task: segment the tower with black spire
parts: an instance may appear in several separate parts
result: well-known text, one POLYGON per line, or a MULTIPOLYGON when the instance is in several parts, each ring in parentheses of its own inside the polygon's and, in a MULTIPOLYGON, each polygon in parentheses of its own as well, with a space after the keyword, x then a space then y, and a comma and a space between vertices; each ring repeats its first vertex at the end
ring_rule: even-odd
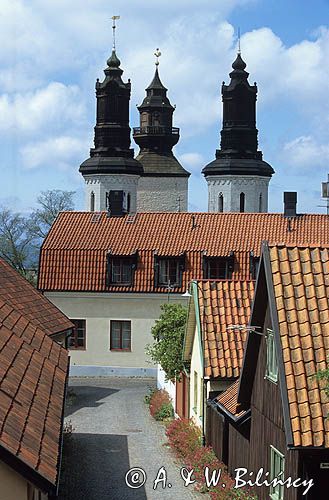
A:
POLYGON ((135 212, 137 208, 137 190, 138 180, 143 171, 141 164, 134 159, 134 150, 130 148, 129 106, 131 90, 130 80, 125 84, 122 79, 123 71, 120 67, 120 61, 116 55, 114 34, 115 30, 115 19, 119 17, 114 16, 113 23, 113 34, 114 42, 111 56, 107 61, 107 67, 104 71, 105 79, 101 83, 97 78, 96 87, 97 111, 96 125, 94 129, 94 148, 90 149, 90 157, 82 163, 79 170, 85 179, 86 187, 86 204, 87 210, 94 211, 108 210, 114 213, 114 209, 118 211, 118 203, 121 204, 122 212, 135 212))
POLYGON ((139 181, 137 204, 138 211, 152 212, 157 211, 187 211, 188 199, 188 179, 190 175, 181 165, 173 154, 172 149, 179 139, 179 128, 173 127, 173 115, 174 109, 167 96, 167 91, 160 79, 158 69, 160 53, 158 48, 155 53, 156 59, 156 68, 154 78, 146 90, 146 97, 138 108, 140 115, 140 126, 133 129, 133 135, 135 142, 140 146, 140 151, 136 159, 140 162, 143 168, 143 172, 139 181))
POLYGON ((202 171, 207 181, 208 187, 208 212, 268 212, 268 187, 270 179, 274 171, 272 167, 262 159, 262 152, 258 150, 258 146, 256 122, 256 110, 257 88, 255 83, 252 87, 248 81, 249 73, 245 71, 246 65, 242 59, 239 51, 235 60, 232 65, 233 70, 229 75, 231 79, 229 85, 222 84, 223 118, 223 127, 221 131, 221 137, 220 150, 216 150, 216 159, 204 167, 202 171))

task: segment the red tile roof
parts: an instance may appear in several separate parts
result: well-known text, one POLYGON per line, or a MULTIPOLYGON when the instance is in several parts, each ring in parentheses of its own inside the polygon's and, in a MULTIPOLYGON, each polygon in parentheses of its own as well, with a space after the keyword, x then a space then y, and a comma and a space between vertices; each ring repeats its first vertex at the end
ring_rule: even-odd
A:
POLYGON ((323 383, 318 381, 314 376, 319 370, 324 370, 328 366, 329 354, 329 248, 275 246, 269 249, 276 305, 278 315, 279 327, 288 396, 289 409, 293 436, 293 445, 298 446, 324 446, 329 449, 329 421, 326 417, 329 413, 329 400, 326 396, 323 383))
POLYGON ((208 256, 228 256, 231 250, 235 252, 235 268, 232 279, 250 279, 249 252, 253 251, 255 256, 260 256, 261 241, 268 240, 273 243, 305 243, 312 242, 329 244, 329 218, 325 215, 305 214, 288 220, 281 214, 215 213, 137 213, 132 223, 128 222, 128 216, 107 218, 106 213, 95 214, 90 212, 64 212, 59 215, 42 247, 40 266, 39 288, 44 290, 100 291, 167 292, 165 288, 154 288, 154 251, 160 256, 179 255, 186 251, 186 269, 183 273, 183 286, 173 292, 182 292, 190 280, 203 278, 202 271, 202 257, 204 253, 208 256), (106 287, 106 257, 109 251, 115 255, 130 255, 138 250, 138 264, 135 272, 134 285, 130 287, 106 287))
POLYGON ((237 401, 238 390, 239 384, 239 380, 235 381, 228 389, 213 399, 215 402, 221 406, 231 414, 234 419, 237 419, 245 415, 247 411, 241 409, 237 401))
MULTIPOLYGON (((41 479, 43 484, 55 491, 58 480, 59 458, 61 429, 66 380, 68 373, 68 352, 49 337, 49 328, 44 329, 37 324, 36 313, 31 314, 27 309, 28 298, 22 309, 14 296, 14 290, 19 289, 22 279, 16 272, 10 273, 12 281, 16 281, 10 291, 2 290, 9 284, 0 280, 0 457, 5 461, 5 455, 9 453, 37 474, 41 479), (4 295, 8 298, 8 303, 3 299, 4 295), (18 308, 12 307, 15 302, 18 308)), ((31 302, 38 311, 37 301, 42 300, 31 285, 24 283, 24 293, 32 296, 31 302)), ((1 268, 5 267, 1 261, 1 268)))
POLYGON ((204 338, 204 350, 205 376, 212 378, 234 378, 238 377, 242 366, 244 345, 248 332, 244 329, 231 329, 232 325, 248 326, 254 292, 254 281, 233 281, 229 280, 215 281, 202 281, 197 282, 201 326, 204 338))
POLYGON ((0 299, 9 306, 13 307, 17 314, 29 321, 36 326, 42 326, 42 329, 49 335, 57 334, 71 328, 74 326, 66 316, 58 309, 45 297, 38 291, 30 285, 30 283, 21 276, 6 262, 0 258, 0 299))

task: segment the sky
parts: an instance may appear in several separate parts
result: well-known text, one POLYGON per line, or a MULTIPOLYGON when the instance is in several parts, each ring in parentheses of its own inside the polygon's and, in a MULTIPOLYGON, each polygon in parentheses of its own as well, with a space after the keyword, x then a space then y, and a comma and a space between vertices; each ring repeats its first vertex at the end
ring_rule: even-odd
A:
MULTIPOLYGON (((89 157, 89 150, 93 145, 93 128, 95 124, 95 78, 102 80, 112 45, 111 15, 121 15, 116 32, 117 54, 121 61, 124 82, 131 78, 132 87, 130 127, 139 126, 139 116, 135 105, 141 103, 155 70, 154 50, 160 47, 160 76, 176 109, 174 116, 174 126, 180 127, 180 140, 173 153, 192 174, 189 181, 189 211, 207 211, 207 184, 200 170, 213 159, 218 148, 222 117, 221 84, 229 81, 228 74, 237 51, 237 34, 240 27, 242 56, 246 63, 250 84, 256 81, 258 86, 257 125, 259 132, 259 147, 263 152, 263 157, 275 170, 269 188, 269 212, 283 212, 283 191, 298 191, 298 212, 325 213, 325 201, 321 199, 321 182, 327 180, 329 166, 329 0, 184 0, 156 0, 41 0, 2 0, 0 14, 0 150, 2 175, 0 205, 25 213, 35 207, 38 194, 51 188, 75 191, 76 209, 84 210, 84 181, 78 170, 80 163, 89 157)), ((136 156, 139 147, 131 140, 136 156)))

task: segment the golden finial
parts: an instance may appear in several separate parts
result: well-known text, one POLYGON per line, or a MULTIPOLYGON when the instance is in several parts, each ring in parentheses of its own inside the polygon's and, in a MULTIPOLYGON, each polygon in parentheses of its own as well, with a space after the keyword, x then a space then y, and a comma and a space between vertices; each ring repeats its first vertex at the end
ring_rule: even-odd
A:
POLYGON ((157 48, 154 54, 156 56, 156 60, 155 65, 158 66, 159 64, 159 58, 161 55, 161 51, 160 53, 159 48, 157 48))
POLYGON ((116 50, 115 37, 116 21, 120 19, 120 16, 115 16, 115 15, 111 18, 113 22, 112 24, 113 36, 113 48, 114 52, 116 50))

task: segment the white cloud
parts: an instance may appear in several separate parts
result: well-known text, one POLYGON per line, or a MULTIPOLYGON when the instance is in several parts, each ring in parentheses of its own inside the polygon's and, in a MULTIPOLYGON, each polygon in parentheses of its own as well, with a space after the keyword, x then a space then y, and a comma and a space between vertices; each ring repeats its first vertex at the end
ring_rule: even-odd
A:
POLYGON ((79 124, 81 127, 81 122, 85 117, 85 111, 79 88, 76 86, 67 86, 58 82, 53 82, 45 87, 32 92, 28 92, 24 94, 18 93, 13 95, 3 94, 0 98, 0 130, 3 132, 27 133, 44 132, 49 133, 49 130, 57 129, 61 129, 71 123, 79 124))
POLYGON ((308 174, 311 171, 315 172, 319 168, 328 167, 329 159, 329 145, 318 143, 312 136, 301 136, 283 145, 283 156, 287 163, 291 166, 304 169, 308 174))
POLYGON ((61 136, 48 139, 44 141, 29 143, 23 147, 20 151, 24 167, 28 169, 32 169, 40 167, 49 167, 50 165, 55 169, 63 170, 74 167, 78 170, 78 165, 77 158, 84 159, 87 140, 89 140, 86 137, 79 139, 75 137, 65 136, 61 136))
POLYGON ((183 167, 190 171, 192 173, 200 173, 201 169, 205 166, 205 161, 202 155, 198 153, 192 152, 188 153, 185 153, 178 156, 178 158, 183 167))

